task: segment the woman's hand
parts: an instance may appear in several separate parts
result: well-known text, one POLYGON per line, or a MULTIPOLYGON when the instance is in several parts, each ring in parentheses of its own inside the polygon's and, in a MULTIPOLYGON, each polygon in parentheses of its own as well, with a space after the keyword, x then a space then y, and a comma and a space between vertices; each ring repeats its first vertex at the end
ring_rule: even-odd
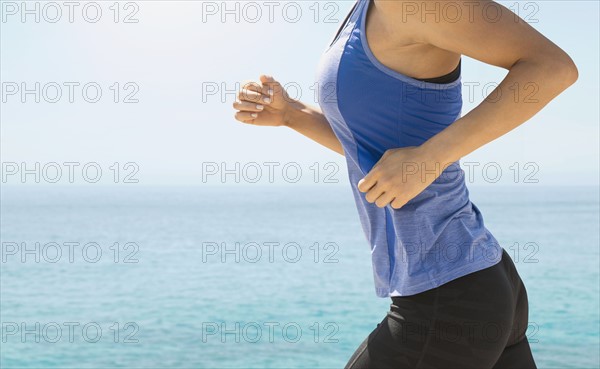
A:
POLYGON ((320 144, 344 156, 344 151, 341 144, 323 113, 317 108, 311 107, 301 102, 290 98, 281 84, 270 76, 261 75, 260 82, 246 82, 238 94, 238 100, 232 105, 236 110, 235 119, 243 123, 261 126, 284 126, 292 129, 320 144))
POLYGON ((358 184, 358 188, 361 192, 366 193, 366 201, 374 203, 381 208, 391 204, 392 208, 399 209, 416 196, 437 179, 450 163, 443 164, 425 151, 422 147, 413 146, 388 150, 365 177, 358 184))
POLYGON ((248 82, 244 84, 238 94, 238 101, 234 102, 233 108, 237 110, 235 114, 235 119, 241 122, 261 126, 281 126, 286 125, 288 111, 292 102, 279 82, 275 81, 272 77, 264 75, 260 77, 260 83, 254 82, 248 82))

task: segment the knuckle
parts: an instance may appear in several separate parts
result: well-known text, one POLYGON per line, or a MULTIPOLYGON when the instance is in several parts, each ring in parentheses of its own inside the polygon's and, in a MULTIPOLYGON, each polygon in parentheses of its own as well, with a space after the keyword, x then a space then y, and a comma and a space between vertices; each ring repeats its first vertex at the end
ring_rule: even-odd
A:
POLYGON ((242 88, 245 90, 249 90, 256 86, 256 82, 248 80, 246 82, 245 80, 243 84, 242 82, 242 88))
POLYGON ((393 207, 396 209, 398 209, 405 205, 406 202, 402 199, 396 199, 394 202, 393 207))
POLYGON ((389 188, 392 182, 390 176, 386 174, 382 174, 378 180, 378 184, 382 186, 382 187, 389 188))

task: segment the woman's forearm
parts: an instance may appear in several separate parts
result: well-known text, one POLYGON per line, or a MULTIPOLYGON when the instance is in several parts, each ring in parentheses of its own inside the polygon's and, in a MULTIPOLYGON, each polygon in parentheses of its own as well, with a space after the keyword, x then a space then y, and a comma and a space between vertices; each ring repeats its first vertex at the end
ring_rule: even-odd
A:
POLYGON ((419 194, 438 177, 447 166, 480 147, 512 130, 533 116, 555 97, 577 80, 577 69, 571 62, 567 63, 546 62, 542 64, 523 61, 514 65, 507 76, 494 92, 476 108, 462 118, 458 120, 420 146, 388 150, 382 158, 358 184, 358 189, 366 194, 366 200, 384 208, 389 204, 398 210, 419 194), (537 87, 537 93, 531 96, 526 89, 529 83, 537 87), (494 98, 494 93, 501 94, 499 98, 494 98), (515 90, 520 92, 514 96, 515 90))
POLYGON ((344 156, 344 151, 340 142, 334 133, 329 123, 323 114, 318 108, 314 108, 295 100, 290 106, 285 115, 284 122, 285 126, 290 128, 318 143, 344 156))
POLYGON ((492 93, 477 107, 422 145, 421 148, 431 156, 436 159, 442 168, 451 163, 456 161, 486 144, 502 136, 525 122, 537 113, 553 99, 577 80, 577 69, 570 59, 570 57, 540 61, 522 61, 515 63, 506 77, 492 93))

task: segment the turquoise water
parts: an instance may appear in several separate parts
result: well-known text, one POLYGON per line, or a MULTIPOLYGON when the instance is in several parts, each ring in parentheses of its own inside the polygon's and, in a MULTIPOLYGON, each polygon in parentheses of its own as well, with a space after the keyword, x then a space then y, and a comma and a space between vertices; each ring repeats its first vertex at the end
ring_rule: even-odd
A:
MULTIPOLYGON (((129 187, 6 187, 2 189, 1 223, 2 255, 0 274, 2 334, 0 364, 1 368, 342 368, 353 351, 384 316, 389 302, 374 295, 369 249, 360 226, 349 188, 337 185, 250 187, 145 187, 133 185, 129 187)), ((599 226, 598 187, 544 187, 536 185, 514 187, 495 186, 471 188, 471 198, 483 212, 486 225, 512 256, 529 292, 531 329, 527 331, 539 368, 599 368, 599 226)))

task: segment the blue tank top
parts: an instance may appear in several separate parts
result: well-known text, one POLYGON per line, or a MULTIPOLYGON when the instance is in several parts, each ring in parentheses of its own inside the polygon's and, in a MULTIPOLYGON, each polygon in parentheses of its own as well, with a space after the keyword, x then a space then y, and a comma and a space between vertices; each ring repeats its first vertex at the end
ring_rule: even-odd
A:
POLYGON ((462 104, 462 86, 460 78, 453 82, 442 84, 426 82, 398 73, 379 62, 369 48, 365 35, 365 24, 370 0, 357 0, 357 4, 330 46, 323 53, 317 72, 318 96, 321 109, 344 148, 350 181, 363 230, 370 245, 376 294, 381 297, 413 295, 436 287, 467 274, 493 266, 501 260, 502 250, 496 239, 484 225, 482 214, 470 200, 463 170, 458 161, 450 165, 431 185, 400 209, 390 207, 380 208, 366 201, 365 195, 358 190, 357 184, 371 169, 388 149, 420 145, 461 117, 462 104))

